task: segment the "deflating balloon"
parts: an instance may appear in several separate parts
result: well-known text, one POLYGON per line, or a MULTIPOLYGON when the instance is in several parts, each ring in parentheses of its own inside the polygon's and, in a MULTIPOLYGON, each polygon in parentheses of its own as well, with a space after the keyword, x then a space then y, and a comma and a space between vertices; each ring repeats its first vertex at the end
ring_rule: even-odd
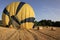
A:
POLYGON ((33 9, 29 4, 22 2, 14 2, 6 6, 4 10, 3 11, 2 17, 3 25, 3 26, 7 27, 16 28, 22 28, 31 29, 33 27, 34 23, 35 16, 34 13, 33 9))

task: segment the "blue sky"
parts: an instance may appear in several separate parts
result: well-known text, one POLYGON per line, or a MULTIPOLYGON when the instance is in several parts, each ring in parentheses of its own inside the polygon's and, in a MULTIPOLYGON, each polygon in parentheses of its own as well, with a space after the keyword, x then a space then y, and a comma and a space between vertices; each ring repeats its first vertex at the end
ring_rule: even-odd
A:
POLYGON ((20 1, 25 2, 31 5, 33 8, 35 12, 35 17, 37 21, 44 19, 49 20, 56 21, 60 21, 60 0, 0 0, 0 19, 2 19, 2 13, 4 8, 9 4, 13 2, 15 2, 20 1))

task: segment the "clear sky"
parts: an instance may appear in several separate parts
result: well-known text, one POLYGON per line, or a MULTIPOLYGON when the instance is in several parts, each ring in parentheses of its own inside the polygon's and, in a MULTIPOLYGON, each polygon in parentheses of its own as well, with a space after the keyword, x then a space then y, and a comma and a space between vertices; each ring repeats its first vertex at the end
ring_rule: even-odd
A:
POLYGON ((12 2, 20 1, 25 2, 31 5, 33 8, 35 12, 35 17, 37 21, 44 19, 49 20, 56 21, 60 21, 60 0, 0 0, 0 20, 2 18, 2 14, 3 10, 6 6, 12 2))

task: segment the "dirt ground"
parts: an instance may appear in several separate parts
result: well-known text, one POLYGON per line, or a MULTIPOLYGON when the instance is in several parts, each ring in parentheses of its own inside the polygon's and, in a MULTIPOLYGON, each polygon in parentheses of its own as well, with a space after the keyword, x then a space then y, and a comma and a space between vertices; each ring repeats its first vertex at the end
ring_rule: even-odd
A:
POLYGON ((19 29, 19 30, 7 28, 0 27, 0 40, 60 40, 60 28, 58 27, 53 27, 54 29, 52 31, 52 27, 47 27, 49 28, 46 27, 41 28, 43 27, 39 28, 39 30, 35 29, 29 29, 31 30, 23 29, 19 29))

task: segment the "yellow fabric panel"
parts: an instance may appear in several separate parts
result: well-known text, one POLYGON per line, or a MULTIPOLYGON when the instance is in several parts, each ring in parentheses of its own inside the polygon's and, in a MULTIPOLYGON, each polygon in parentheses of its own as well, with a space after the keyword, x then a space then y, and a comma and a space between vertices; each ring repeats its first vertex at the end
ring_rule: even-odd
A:
POLYGON ((16 13, 17 8, 20 2, 15 2, 14 5, 14 12, 16 13))
POLYGON ((8 25, 9 19, 7 15, 3 14, 2 16, 2 20, 3 26, 4 26, 8 25))
POLYGON ((35 17, 34 12, 32 8, 30 8, 30 17, 35 17))
POLYGON ((32 29, 32 28, 34 24, 35 23, 29 22, 25 22, 27 23, 22 23, 20 26, 20 28, 32 29))
MULTIPOLYGON (((12 3, 12 4, 10 4, 10 10, 9 10, 10 16, 14 15, 15 12, 14 12, 14 4, 12 3)), ((9 9, 9 8, 8 9, 9 9)))
POLYGON ((27 24, 26 29, 32 29, 32 28, 34 24, 35 23, 30 22, 26 22, 26 26, 27 24))
POLYGON ((14 2, 12 3, 6 7, 8 11, 10 14, 10 16, 14 15, 16 12, 16 10, 19 4, 19 2, 14 2))

